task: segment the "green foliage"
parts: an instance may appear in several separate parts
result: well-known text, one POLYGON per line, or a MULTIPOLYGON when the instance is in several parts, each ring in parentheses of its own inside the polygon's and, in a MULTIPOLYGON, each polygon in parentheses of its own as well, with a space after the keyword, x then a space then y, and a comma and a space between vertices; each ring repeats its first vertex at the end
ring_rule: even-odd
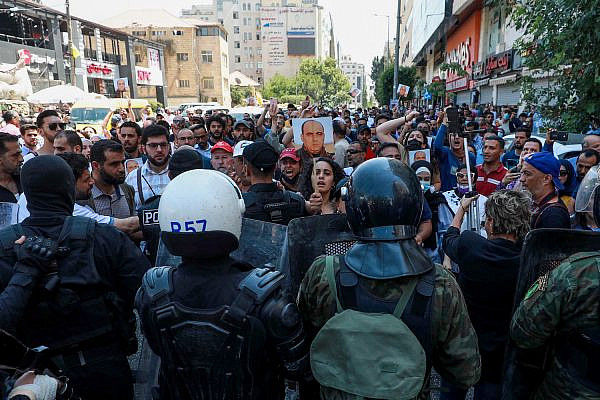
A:
POLYGON ((158 102, 154 100, 148 100, 149 104, 153 112, 155 112, 158 110, 156 109, 160 109, 164 108, 162 103, 158 102))
POLYGON ((368 107, 368 94, 365 86, 363 85, 362 93, 361 97, 362 101, 362 107, 364 108, 368 107))
POLYGON ((459 63, 455 62, 451 63, 442 63, 440 66, 440 70, 443 71, 449 71, 453 73, 458 76, 463 77, 468 75, 469 74, 459 63))
POLYGON ((296 77, 299 93, 308 95, 323 106, 327 106, 331 107, 346 103, 350 100, 349 92, 351 87, 349 80, 336 65, 336 60, 329 58, 325 60, 309 59, 303 61, 300 66, 299 71, 296 77))
POLYGON ((371 79, 373 82, 377 82, 377 81, 383 72, 385 68, 385 58, 383 58, 375 57, 372 62, 371 72, 370 75, 371 79))
POLYGON ((232 106, 240 105, 244 105, 246 99, 252 95, 252 89, 248 87, 232 86, 230 88, 232 102, 232 106))
POLYGON ((287 78, 280 75, 276 75, 266 84, 262 93, 264 98, 275 97, 282 103, 286 102, 298 104, 308 95, 322 106, 327 106, 331 107, 343 104, 349 101, 350 81, 337 66, 334 59, 329 58, 325 60, 309 59, 303 61, 300 66, 298 74, 292 78, 287 78))
POLYGON ((528 104, 536 105, 546 120, 550 120, 550 125, 569 130, 578 131, 586 128, 591 117, 600 115, 600 31, 597 24, 600 19, 600 5, 597 0, 541 0, 517 2, 510 0, 487 0, 500 7, 513 6, 510 16, 517 29, 527 32, 527 35, 518 40, 514 46, 523 54, 523 64, 534 72, 537 77, 549 77, 550 84, 543 87, 536 87, 530 78, 521 80, 524 101, 528 104))
MULTIPOLYGON (((375 89, 375 96, 380 105, 389 104, 389 100, 393 98, 394 66, 391 65, 386 67, 376 82, 375 89)), ((406 67, 400 66, 398 73, 398 83, 412 87, 411 88, 408 97, 399 99, 401 100, 412 99, 414 95, 415 89, 417 82, 416 67, 406 67)))

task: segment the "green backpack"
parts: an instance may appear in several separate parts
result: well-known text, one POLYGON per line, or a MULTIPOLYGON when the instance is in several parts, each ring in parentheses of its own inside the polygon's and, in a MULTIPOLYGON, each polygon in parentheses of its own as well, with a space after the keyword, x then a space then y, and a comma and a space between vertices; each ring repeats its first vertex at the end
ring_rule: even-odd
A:
POLYGON ((314 376, 321 386, 321 398, 326 399, 413 399, 417 397, 423 386, 427 373, 427 363, 425 351, 414 334, 400 318, 419 280, 412 280, 397 303, 393 314, 379 313, 368 313, 351 310, 343 310, 338 297, 332 257, 327 257, 325 270, 330 289, 336 298, 337 312, 321 329, 311 345, 310 354, 311 367, 314 376))

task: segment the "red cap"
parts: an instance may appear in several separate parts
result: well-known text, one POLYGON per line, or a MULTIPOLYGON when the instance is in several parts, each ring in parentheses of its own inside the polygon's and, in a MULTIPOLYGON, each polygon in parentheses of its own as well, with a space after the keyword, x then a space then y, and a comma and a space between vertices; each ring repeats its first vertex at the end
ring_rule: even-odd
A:
POLYGON ((220 141, 215 144, 215 145, 211 147, 211 153, 212 153, 216 150, 221 149, 232 154, 233 154, 233 150, 232 147, 226 142, 224 141, 220 141))
POLYGON ((300 161, 300 159, 297 154, 296 151, 296 149, 292 148, 287 148, 283 150, 280 155, 279 160, 283 160, 285 158, 291 158, 296 161, 300 161))

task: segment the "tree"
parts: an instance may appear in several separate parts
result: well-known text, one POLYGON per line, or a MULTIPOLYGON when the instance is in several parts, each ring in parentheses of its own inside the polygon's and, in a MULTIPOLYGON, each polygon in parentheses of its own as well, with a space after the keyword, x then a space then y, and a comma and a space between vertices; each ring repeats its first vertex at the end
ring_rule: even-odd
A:
POLYGON ((252 95, 252 89, 248 87, 232 86, 230 88, 232 102, 232 106, 241 105, 243 105, 246 99, 252 95))
POLYGON ((549 124, 564 129, 578 131, 586 128, 593 117, 597 118, 600 114, 600 32, 597 27, 600 16, 600 8, 597 0, 552 0, 536 1, 488 0, 488 5, 502 7, 509 11, 511 19, 517 29, 528 34, 518 39, 514 47, 523 55, 523 65, 534 71, 535 76, 547 78, 549 83, 543 86, 534 84, 535 80, 531 77, 521 79, 524 101, 537 107, 549 124))
MULTIPOLYGON (((393 98, 394 82, 394 66, 391 65, 385 68, 385 69, 376 82, 375 91, 375 96, 380 105, 389 104, 389 101, 393 98)), ((414 95, 414 91, 417 81, 416 68, 412 67, 408 67, 400 66, 398 73, 398 83, 404 85, 411 87, 408 97, 399 100, 413 99, 414 95)))
POLYGON ((370 77, 373 82, 377 82, 379 78, 383 72, 385 68, 385 59, 383 58, 375 57, 372 62, 371 72, 370 77))
POLYGON ((350 81, 337 66, 335 59, 329 58, 324 60, 312 59, 307 59, 302 62, 300 66, 299 71, 295 78, 299 93, 308 95, 323 106, 333 107, 348 102, 350 99, 349 93, 351 86, 350 81))
POLYGON ((281 98, 285 96, 291 95, 296 93, 296 86, 294 78, 288 78, 283 76, 279 74, 276 74, 266 83, 262 92, 264 98, 281 98))

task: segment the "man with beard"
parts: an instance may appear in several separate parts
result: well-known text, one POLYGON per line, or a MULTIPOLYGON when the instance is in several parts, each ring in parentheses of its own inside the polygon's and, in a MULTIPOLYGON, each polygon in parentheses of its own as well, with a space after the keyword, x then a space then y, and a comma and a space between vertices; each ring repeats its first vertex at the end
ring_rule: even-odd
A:
POLYGON ((296 150, 292 148, 286 148, 281 153, 279 159, 281 175, 280 183, 288 190, 295 192, 298 192, 298 183, 301 167, 301 160, 296 153, 296 150))
POLYGON ((44 110, 36 117, 36 123, 38 130, 38 135, 43 141, 42 147, 37 150, 37 153, 31 152, 24 158, 24 163, 38 155, 54 155, 54 149, 53 145, 54 139, 57 133, 65 128, 66 124, 62 122, 58 114, 55 110, 44 110))
POLYGON ((502 158, 502 163, 511 167, 519 163, 520 157, 522 151, 526 141, 531 137, 531 132, 526 126, 521 126, 516 130, 515 134, 515 138, 514 142, 513 149, 505 154, 502 158))
POLYGON ((209 135, 209 143, 212 147, 218 142, 224 140, 223 135, 225 128, 225 122, 221 118, 217 116, 212 116, 207 122, 208 131, 209 135))
POLYGON ((160 195, 170 180, 168 174, 168 163, 170 156, 170 152, 169 133, 165 128, 157 124, 145 128, 142 135, 141 142, 147 156, 147 160, 142 167, 130 173, 126 179, 126 183, 134 188, 135 192, 135 209, 139 208, 146 200, 153 196, 160 195))
POLYGON ((211 158, 210 162, 213 169, 228 175, 233 171, 233 149, 228 143, 224 141, 220 141, 214 145, 211 149, 211 158))
POLYGON ((125 151, 125 159, 130 159, 143 157, 139 147, 141 138, 142 130, 138 124, 130 121, 125 121, 121 126, 120 130, 118 134, 118 138, 122 145, 125 151))
POLYGON ((56 134, 53 144, 54 150, 54 155, 65 153, 82 153, 83 145, 82 140, 76 132, 72 130, 63 130, 56 134))
POLYGON ((0 202, 12 203, 16 203, 18 197, 22 192, 20 181, 20 170, 23 163, 23 158, 17 137, 8 133, 0 132, 0 202))
POLYGON ((241 120, 237 121, 233 127, 233 137, 236 142, 243 141, 252 141, 256 138, 254 124, 249 120, 241 120))
POLYGON ((135 215, 134 200, 134 188, 124 183, 125 179, 125 169, 124 165, 125 157, 124 150, 122 145, 112 140, 103 140, 94 144, 91 150, 92 176, 94 183, 91 192, 91 196, 84 204, 80 203, 78 204, 87 205, 99 214, 110 216, 116 218, 126 218, 135 215))

